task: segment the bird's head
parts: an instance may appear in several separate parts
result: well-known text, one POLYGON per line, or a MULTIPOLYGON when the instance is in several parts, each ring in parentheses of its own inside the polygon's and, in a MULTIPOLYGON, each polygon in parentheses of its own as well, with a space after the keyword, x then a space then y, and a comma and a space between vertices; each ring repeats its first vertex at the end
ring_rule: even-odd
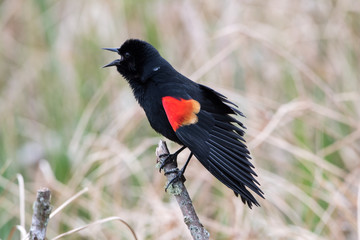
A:
POLYGON ((157 65, 161 64, 162 59, 160 55, 156 49, 150 44, 144 41, 136 39, 130 39, 125 41, 120 48, 102 48, 105 50, 116 52, 120 55, 120 58, 115 60, 108 64, 102 67, 107 67, 116 66, 117 70, 123 77, 129 81, 136 81, 145 82, 152 74, 152 72, 157 71, 157 65))

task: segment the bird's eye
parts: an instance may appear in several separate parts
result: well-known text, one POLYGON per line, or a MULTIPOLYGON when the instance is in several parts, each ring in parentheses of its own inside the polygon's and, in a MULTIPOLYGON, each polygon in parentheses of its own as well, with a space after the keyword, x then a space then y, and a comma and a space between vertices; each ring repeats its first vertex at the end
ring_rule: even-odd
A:
POLYGON ((131 56, 129 52, 125 52, 124 56, 125 58, 129 58, 131 56))

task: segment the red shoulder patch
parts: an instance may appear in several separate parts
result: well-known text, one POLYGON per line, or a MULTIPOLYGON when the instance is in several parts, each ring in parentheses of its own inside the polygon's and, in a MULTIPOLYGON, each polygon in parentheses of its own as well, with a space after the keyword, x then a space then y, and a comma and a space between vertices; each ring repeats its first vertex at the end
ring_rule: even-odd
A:
POLYGON ((197 101, 193 99, 186 100, 181 98, 179 99, 169 96, 167 96, 162 98, 162 103, 167 116, 170 123, 174 131, 175 131, 180 127, 186 125, 188 125, 197 123, 198 119, 197 115, 195 114, 199 113, 200 109, 200 103, 197 101))

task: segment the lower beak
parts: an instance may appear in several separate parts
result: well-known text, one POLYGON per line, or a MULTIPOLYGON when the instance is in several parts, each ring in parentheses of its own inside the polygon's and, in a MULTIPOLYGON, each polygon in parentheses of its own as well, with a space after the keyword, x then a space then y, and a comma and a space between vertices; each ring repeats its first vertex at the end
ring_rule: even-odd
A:
POLYGON ((121 60, 119 59, 117 59, 108 64, 103 66, 102 68, 111 67, 112 66, 116 66, 120 64, 121 60))

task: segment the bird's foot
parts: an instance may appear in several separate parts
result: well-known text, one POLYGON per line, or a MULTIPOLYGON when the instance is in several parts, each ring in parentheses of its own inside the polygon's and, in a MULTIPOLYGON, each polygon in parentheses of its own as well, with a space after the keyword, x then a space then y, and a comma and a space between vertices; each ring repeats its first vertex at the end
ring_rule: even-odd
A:
POLYGON ((166 165, 169 163, 176 162, 177 156, 178 155, 172 154, 163 154, 159 156, 160 161, 161 160, 159 168, 159 172, 161 172, 161 171, 164 167, 166 165))
POLYGON ((169 170, 168 170, 163 174, 167 175, 172 173, 176 173, 176 174, 167 184, 165 188, 165 193, 169 187, 172 186, 173 183, 180 181, 185 182, 186 180, 184 176, 184 170, 179 170, 178 168, 174 168, 169 170))

